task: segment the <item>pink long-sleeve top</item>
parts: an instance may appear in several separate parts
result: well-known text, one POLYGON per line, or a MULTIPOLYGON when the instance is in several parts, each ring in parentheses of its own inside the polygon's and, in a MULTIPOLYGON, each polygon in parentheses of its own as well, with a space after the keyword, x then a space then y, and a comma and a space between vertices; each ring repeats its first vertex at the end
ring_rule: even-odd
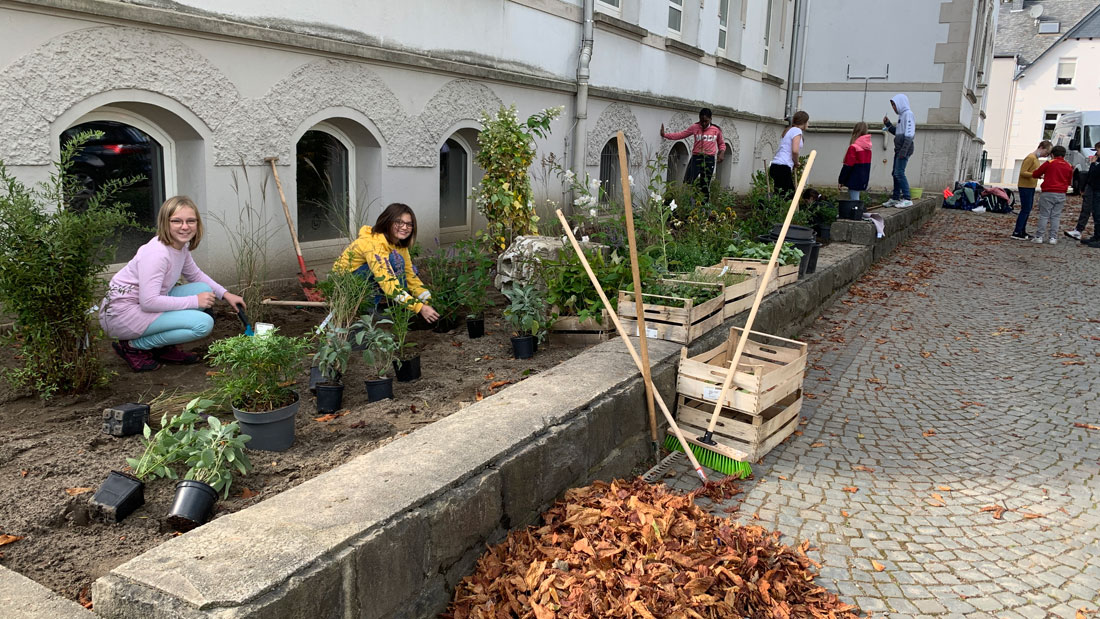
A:
POLYGON ((168 311, 199 308, 197 296, 174 297, 166 295, 179 281, 182 276, 189 283, 200 282, 208 284, 218 299, 222 298, 227 290, 204 273, 195 263, 187 246, 179 250, 163 243, 155 237, 139 248, 133 259, 111 279, 108 292, 102 303, 99 317, 101 326, 110 337, 125 340, 140 337, 156 318, 168 311))
POLYGON ((705 129, 697 122, 683 131, 671 133, 665 133, 664 138, 671 140, 679 140, 691 136, 695 136, 692 152, 693 155, 697 154, 714 155, 724 151, 726 147, 721 129, 716 124, 711 124, 705 129))

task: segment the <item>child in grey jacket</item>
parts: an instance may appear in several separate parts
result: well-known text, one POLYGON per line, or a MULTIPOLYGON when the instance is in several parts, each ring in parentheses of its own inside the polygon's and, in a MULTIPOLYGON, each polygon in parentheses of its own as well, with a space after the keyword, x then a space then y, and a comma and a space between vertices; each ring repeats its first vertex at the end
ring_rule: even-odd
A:
POLYGON ((895 135, 895 154, 892 174, 893 178, 893 188, 891 198, 882 206, 893 206, 899 208, 905 208, 913 205, 910 196, 910 188, 905 173, 907 163, 914 150, 915 126, 915 117, 909 105, 908 97, 904 94, 897 94, 890 101, 892 108, 898 115, 898 125, 891 124, 888 117, 884 116, 883 121, 885 129, 895 135))

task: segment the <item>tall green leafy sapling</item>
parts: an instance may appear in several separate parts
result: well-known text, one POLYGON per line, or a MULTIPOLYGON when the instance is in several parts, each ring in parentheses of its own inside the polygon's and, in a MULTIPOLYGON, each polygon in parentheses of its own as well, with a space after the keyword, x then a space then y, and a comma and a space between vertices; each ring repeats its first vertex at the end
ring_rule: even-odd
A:
POLYGON ((352 349, 349 329, 344 327, 330 326, 321 335, 320 345, 313 358, 313 363, 319 370, 324 380, 333 384, 339 384, 342 376, 346 372, 352 349))
POLYGON ((542 290, 533 284, 515 284, 503 293, 511 303, 504 309, 504 317, 515 332, 519 335, 528 335, 536 337, 541 342, 546 332, 548 325, 548 308, 545 295, 542 290))
POLYGON ((390 373, 397 358, 398 345, 394 335, 381 328, 392 323, 387 319, 376 320, 369 314, 363 316, 353 327, 355 344, 362 348, 363 360, 371 370, 371 374, 379 378, 385 378, 390 373))
POLYGON ((492 258, 485 252, 480 249, 476 241, 472 240, 465 240, 455 244, 454 249, 457 262, 463 266, 457 276, 459 290, 462 296, 462 305, 466 308, 467 318, 477 318, 482 317, 486 309, 491 306, 488 294, 488 289, 492 284, 491 271, 494 265, 492 258))
POLYGON ((240 433, 238 422, 223 424, 217 417, 211 416, 207 418, 207 427, 197 431, 186 462, 189 468, 185 475, 185 479, 206 483, 222 494, 222 499, 227 498, 235 470, 243 475, 251 471, 251 464, 245 452, 245 445, 252 437, 240 433))

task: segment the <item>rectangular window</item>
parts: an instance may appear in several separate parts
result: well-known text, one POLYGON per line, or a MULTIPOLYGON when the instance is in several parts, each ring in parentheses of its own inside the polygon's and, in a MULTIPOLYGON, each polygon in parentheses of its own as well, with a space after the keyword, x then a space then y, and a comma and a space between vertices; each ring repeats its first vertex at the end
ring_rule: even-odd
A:
POLYGON ((668 30, 670 34, 678 37, 682 33, 683 0, 669 0, 668 19, 668 30))
POLYGON ((603 12, 615 16, 621 16, 621 0, 598 0, 596 6, 603 12))
POLYGON ((766 70, 768 66, 770 57, 771 34, 771 30, 773 10, 773 0, 767 0, 766 11, 766 15, 764 25, 763 67, 766 70))
POLYGON ((1069 86, 1073 84, 1076 60, 1074 59, 1060 59, 1058 65, 1057 78, 1056 82, 1057 86, 1069 86))
POLYGON ((1052 137, 1058 120, 1063 113, 1057 112, 1048 112, 1044 114, 1043 135, 1043 140, 1050 140, 1052 137))
POLYGON ((727 46, 729 6, 730 0, 720 0, 719 5, 718 47, 719 51, 725 53, 727 46))

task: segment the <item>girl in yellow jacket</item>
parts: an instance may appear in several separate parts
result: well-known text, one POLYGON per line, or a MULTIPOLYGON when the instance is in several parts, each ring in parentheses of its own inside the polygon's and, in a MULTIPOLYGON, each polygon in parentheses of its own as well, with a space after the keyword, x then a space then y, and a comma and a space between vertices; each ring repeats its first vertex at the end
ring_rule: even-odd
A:
POLYGON ((430 323, 435 322, 440 316, 428 303, 432 296, 414 271, 408 249, 416 240, 416 218, 411 208, 406 204, 392 203, 380 214, 373 227, 364 225, 359 232, 359 236, 343 253, 334 265, 334 270, 351 271, 374 280, 380 285, 382 294, 398 302, 407 304, 425 320, 430 323))

